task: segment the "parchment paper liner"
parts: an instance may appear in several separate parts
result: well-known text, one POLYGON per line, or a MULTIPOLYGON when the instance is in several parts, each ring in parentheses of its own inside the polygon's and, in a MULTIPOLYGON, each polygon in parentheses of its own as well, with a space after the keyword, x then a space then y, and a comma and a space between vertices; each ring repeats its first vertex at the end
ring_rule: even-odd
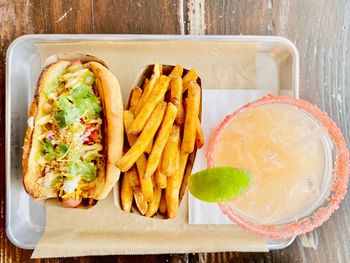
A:
MULTIPOLYGON (((172 220, 154 220, 133 214, 127 213, 115 207, 113 197, 111 193, 106 199, 100 201, 90 209, 67 209, 51 206, 46 208, 47 215, 45 233, 37 245, 32 258, 98 255, 133 254, 148 254, 235 251, 267 251, 268 247, 265 239, 241 230, 238 226, 228 225, 188 225, 188 210, 187 193, 181 203, 177 217, 172 220)), ((127 40, 129 41, 103 42, 51 43, 41 43, 37 45, 43 64, 45 59, 53 54, 68 52, 75 52, 93 54, 105 61, 119 81, 125 105, 129 96, 135 77, 143 65, 147 65, 158 60, 163 64, 178 63, 190 68, 195 67, 201 77, 206 76, 205 88, 224 89, 254 89, 256 85, 256 58, 260 43, 246 42, 230 42, 222 41, 218 43, 197 41, 149 41, 127 40)))

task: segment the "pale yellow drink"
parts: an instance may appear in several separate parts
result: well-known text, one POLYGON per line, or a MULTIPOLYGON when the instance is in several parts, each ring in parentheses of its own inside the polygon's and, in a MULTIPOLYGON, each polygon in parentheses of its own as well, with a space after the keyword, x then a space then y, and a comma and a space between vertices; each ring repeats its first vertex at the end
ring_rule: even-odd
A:
POLYGON ((220 136, 214 155, 215 166, 229 166, 249 171, 253 180, 253 185, 249 191, 232 202, 237 211, 246 217, 260 224, 272 224, 289 222, 309 214, 322 203, 326 192, 329 188, 331 164, 327 163, 330 152, 327 134, 319 124, 312 119, 303 111, 293 106, 280 104, 267 104, 250 109, 240 114, 225 127, 220 136))

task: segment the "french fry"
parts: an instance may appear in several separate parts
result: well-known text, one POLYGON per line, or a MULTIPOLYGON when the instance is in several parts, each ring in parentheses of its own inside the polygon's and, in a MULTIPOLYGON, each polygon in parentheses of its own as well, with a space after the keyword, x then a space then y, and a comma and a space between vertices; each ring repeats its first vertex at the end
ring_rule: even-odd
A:
POLYGON ((182 79, 180 78, 173 78, 170 83, 171 95, 170 101, 177 107, 178 111, 177 116, 175 121, 177 125, 182 126, 184 122, 185 118, 184 107, 183 109, 182 102, 182 79))
POLYGON ((142 215, 145 215, 147 211, 148 207, 148 203, 147 202, 144 198, 144 194, 143 196, 141 189, 139 187, 135 189, 134 190, 134 197, 136 205, 142 215))
POLYGON ((196 135, 195 144, 198 149, 202 148, 202 147, 204 144, 204 136, 202 128, 200 122, 199 118, 197 118, 196 123, 196 135))
POLYGON ((147 146, 150 142, 154 136, 158 129, 163 119, 166 108, 166 102, 162 101, 156 107, 146 124, 142 132, 135 142, 128 151, 122 158, 118 160, 116 164, 119 169, 124 172, 131 168, 131 167, 144 152, 147 146))
POLYGON ((194 151, 195 142, 196 136, 196 122, 198 118, 200 105, 200 100, 201 92, 200 87, 195 81, 189 83, 188 92, 188 99, 187 103, 185 120, 184 129, 184 133, 181 147, 181 151, 185 153, 190 153, 194 151))
POLYGON ((145 79, 143 87, 143 94, 139 101, 138 105, 136 106, 134 111, 135 117, 138 115, 146 102, 148 98, 155 86, 157 81, 159 78, 162 72, 162 65, 158 64, 160 63, 158 61, 154 66, 153 70, 153 74, 150 79, 145 79))
POLYGON ((151 176, 156 170, 159 164, 165 145, 167 141, 177 114, 177 109, 173 104, 169 102, 167 106, 166 112, 163 120, 158 132, 157 137, 155 141, 151 151, 148 158, 146 169, 144 176, 144 178, 147 178, 151 176))
POLYGON ((145 217, 152 217, 158 210, 161 198, 162 193, 162 189, 158 187, 155 187, 153 198, 151 202, 149 202, 147 211, 145 215, 147 216, 145 217))
MULTIPOLYGON (((198 118, 196 124, 196 143, 195 143, 197 148, 201 148, 204 144, 204 136, 200 121, 198 116, 198 118)), ((185 110, 186 110, 188 99, 189 98, 185 98, 183 101, 183 106, 185 110)))
POLYGON ((130 212, 131 210, 132 203, 133 199, 133 190, 130 184, 130 178, 129 172, 125 172, 122 179, 121 194, 121 199, 122 209, 127 212, 130 212))
POLYGON ((167 76, 170 78, 181 78, 183 73, 183 67, 179 64, 177 64, 173 69, 169 75, 167 76))
MULTIPOLYGON (((180 185, 179 183, 181 174, 180 173, 180 169, 177 169, 173 176, 168 177, 168 182, 167 187, 165 191, 165 195, 167 210, 167 214, 169 218, 174 218, 177 214, 179 203, 179 197, 180 185)), ((179 145, 177 145, 177 154, 175 158, 177 163, 181 162, 180 161, 180 152, 179 145)))
POLYGON ((147 161, 146 157, 143 155, 136 161, 136 165, 141 172, 139 172, 139 178, 141 186, 141 189, 145 199, 148 202, 152 200, 153 196, 153 185, 152 178, 143 178, 144 173, 147 161))
POLYGON ((160 166, 159 166, 156 171, 155 174, 155 183, 159 188, 164 189, 167 187, 167 177, 163 172, 162 174, 161 170, 160 166))
POLYGON ((147 146, 145 152, 149 154, 151 152, 153 144, 153 138, 151 141, 147 146))
POLYGON ((126 132, 128 142, 131 147, 136 141, 138 136, 136 135, 130 134, 129 131, 130 126, 134 119, 134 117, 133 113, 129 110, 125 110, 123 114, 123 120, 124 128, 126 132))
POLYGON ((165 191, 166 190, 162 190, 162 194, 159 206, 159 211, 161 214, 165 214, 167 210, 166 207, 165 191))
POLYGON ((171 79, 170 86, 171 99, 175 99, 176 98, 181 104, 182 102, 182 83, 183 83, 181 78, 179 77, 180 78, 175 78, 171 79))
MULTIPOLYGON (((146 157, 144 153, 142 153, 138 159, 136 161, 136 165, 139 176, 139 180, 141 185, 142 192, 146 201, 151 201, 153 197, 153 184, 151 178, 143 178, 146 166, 147 161, 146 157)), ((127 134, 127 138, 130 146, 133 146, 137 139, 137 136, 132 134, 128 133, 129 127, 133 120, 133 114, 129 111, 127 109, 124 113, 123 117, 124 123, 124 127, 127 134)))
POLYGON ((153 72, 156 76, 157 77, 159 77, 162 73, 162 65, 158 62, 154 65, 153 72))
POLYGON ((177 158, 179 147, 180 133, 180 129, 178 126, 174 125, 172 129, 167 142, 164 149, 163 155, 163 159, 161 163, 161 172, 165 174, 167 175, 165 176, 173 176, 179 169, 179 161, 178 163, 177 158))
POLYGON ((188 88, 188 84, 193 81, 196 81, 198 77, 198 73, 197 73, 196 69, 191 69, 191 70, 186 73, 186 74, 183 78, 183 92, 185 92, 188 88))
POLYGON ((182 127, 185 121, 185 111, 183 106, 176 98, 171 100, 171 102, 176 106, 178 111, 177 110, 177 115, 175 121, 175 122, 178 126, 182 127))
POLYGON ((184 195, 187 188, 188 180, 188 178, 191 174, 195 157, 195 151, 188 156, 187 164, 186 162, 185 168, 187 169, 185 169, 183 177, 181 181, 179 181, 180 185, 181 185, 179 197, 179 201, 181 201, 184 195))
POLYGON ((132 189, 134 189, 140 186, 140 184, 139 177, 137 171, 134 166, 132 167, 127 171, 124 173, 126 174, 128 179, 129 179, 129 184, 132 189))
POLYGON ((189 154, 180 152, 179 156, 179 175, 177 185, 180 189, 184 175, 186 169, 189 156, 189 154))
POLYGON ((167 214, 169 218, 173 218, 176 217, 178 211, 179 203, 179 188, 176 187, 176 183, 178 179, 178 175, 175 175, 168 178, 168 183, 167 187, 165 191, 166 193, 165 198, 166 200, 167 214))
POLYGON ((144 155, 136 161, 136 166, 137 164, 138 169, 142 170, 142 174, 140 171, 139 175, 141 187, 142 192, 146 201, 148 202, 152 200, 153 196, 153 187, 154 185, 152 181, 152 178, 143 178, 144 173, 147 161, 146 157, 144 155), (144 168, 140 168, 141 165, 144 168))
MULTIPOLYGON (((160 76, 155 86, 144 105, 140 111, 138 115, 137 112, 138 105, 136 109, 135 108, 136 117, 132 124, 131 125, 129 131, 132 134, 139 134, 143 129, 151 115, 158 103, 162 101, 164 97, 168 87, 170 79, 166 76, 162 75, 163 76, 160 76)), ((141 101, 143 96, 142 96, 140 100, 141 101)))
POLYGON ((146 201, 148 202, 152 200, 153 196, 153 185, 152 178, 143 178, 147 162, 147 160, 144 154, 142 154, 136 162, 137 171, 138 171, 139 180, 141 187, 142 192, 146 201))
POLYGON ((142 94, 142 90, 138 87, 134 87, 136 88, 133 88, 131 94, 130 101, 129 105, 130 104, 129 110, 133 113, 140 99, 142 94))
POLYGON ((153 74, 148 81, 145 81, 142 92, 142 95, 134 111, 133 111, 136 117, 140 112, 148 98, 154 88, 158 78, 155 74, 153 74))
POLYGON ((167 178, 165 174, 161 172, 161 164, 163 159, 163 155, 162 155, 158 166, 156 172, 154 173, 154 177, 155 185, 158 185, 156 186, 162 189, 165 189, 167 186, 167 178))
POLYGON ((179 208, 179 204, 186 189, 185 185, 183 189, 183 193, 181 193, 182 182, 183 179, 188 178, 189 174, 186 173, 191 173, 192 167, 189 168, 190 165, 188 165, 187 160, 191 155, 194 157, 195 153, 190 154, 190 155, 179 152, 179 156, 178 159, 180 163, 180 168, 176 174, 175 175, 168 178, 168 183, 167 187, 165 191, 165 197, 168 217, 171 218, 177 217, 176 216, 179 208))

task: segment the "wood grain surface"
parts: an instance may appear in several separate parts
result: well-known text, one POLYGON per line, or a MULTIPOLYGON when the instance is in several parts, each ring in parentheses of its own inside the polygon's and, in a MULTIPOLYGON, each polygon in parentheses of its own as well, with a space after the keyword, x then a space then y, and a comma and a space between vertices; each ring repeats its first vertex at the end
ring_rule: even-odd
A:
MULTIPOLYGON (((7 47, 18 36, 31 33, 92 33, 171 34, 192 34, 277 35, 286 37, 296 44, 300 54, 300 83, 301 97, 309 100, 328 112, 342 129, 349 144, 350 141, 350 49, 350 1, 346 0, 331 1, 325 0, 170 0, 149 1, 145 0, 134 1, 120 0, 83 0, 79 1, 69 0, 60 1, 56 0, 49 1, 41 0, 16 1, 0 0, 0 145, 1 149, 0 162, 2 177, 0 181, 0 199, 1 203, 0 226, 0 262, 28 262, 32 251, 18 249, 10 243, 5 234, 5 162, 4 158, 5 122, 5 60, 7 47)), ((209 253, 178 255, 121 256, 71 258, 63 259, 49 259, 34 260, 38 262, 216 262, 348 262, 350 258, 350 199, 348 195, 331 219, 315 232, 318 239, 317 250, 303 247, 299 238, 288 248, 267 253, 209 253)))

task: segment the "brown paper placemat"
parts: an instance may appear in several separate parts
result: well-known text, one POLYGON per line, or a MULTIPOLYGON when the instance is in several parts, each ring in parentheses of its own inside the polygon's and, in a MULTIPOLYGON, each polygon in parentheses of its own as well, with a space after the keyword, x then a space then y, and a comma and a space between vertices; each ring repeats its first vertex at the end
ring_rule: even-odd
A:
MULTIPOLYGON (((92 209, 68 209, 51 206, 47 207, 46 229, 33 254, 32 258, 95 255, 128 254, 149 254, 172 253, 235 251, 268 251, 265 239, 250 234, 241 230, 238 226, 226 225, 188 225, 188 198, 185 196, 179 210, 178 216, 172 220, 150 219, 138 215, 125 213, 114 205, 112 193, 104 200, 99 202, 92 209)), ((49 55, 67 52, 75 52, 91 54, 105 61, 120 83, 125 104, 136 76, 145 65, 152 64, 157 60, 164 64, 181 64, 186 68, 196 68, 202 78, 203 88, 220 88, 251 89, 256 87, 256 55, 260 44, 254 43, 232 43, 224 41, 215 42, 183 41, 123 41, 125 42, 87 43, 70 43, 42 44, 38 45, 43 63, 49 55)))
POLYGON ((128 214, 116 208, 113 204, 113 198, 111 193, 105 200, 101 201, 91 209, 68 209, 57 207, 47 207, 47 222, 45 234, 39 242, 32 256, 33 258, 96 255, 129 254, 149 254, 172 253, 207 252, 238 251, 268 251, 266 243, 264 239, 247 233, 232 225, 188 225, 188 208, 186 196, 180 207, 178 216, 174 220, 151 219, 133 214, 128 214))

